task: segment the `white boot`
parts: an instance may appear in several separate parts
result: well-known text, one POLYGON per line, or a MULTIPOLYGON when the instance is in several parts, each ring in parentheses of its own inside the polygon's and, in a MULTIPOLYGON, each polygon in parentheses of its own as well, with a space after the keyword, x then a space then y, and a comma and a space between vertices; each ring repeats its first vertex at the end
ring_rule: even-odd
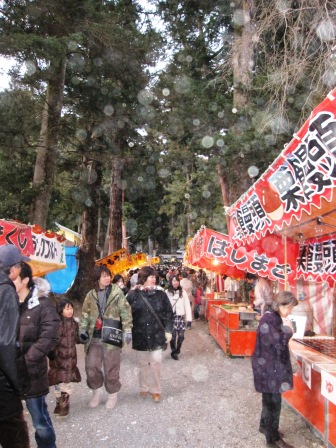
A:
POLYGON ((106 409, 111 410, 116 406, 117 400, 117 393, 113 393, 108 395, 108 399, 106 403, 106 409))
POLYGON ((95 408, 96 407, 101 403, 103 396, 103 389, 102 387, 92 391, 92 397, 89 403, 89 407, 91 408, 95 408))

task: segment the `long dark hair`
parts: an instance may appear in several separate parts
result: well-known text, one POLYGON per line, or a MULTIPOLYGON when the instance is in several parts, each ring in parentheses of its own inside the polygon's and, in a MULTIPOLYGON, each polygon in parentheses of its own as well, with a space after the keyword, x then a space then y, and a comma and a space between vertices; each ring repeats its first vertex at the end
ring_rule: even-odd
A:
POLYGON ((179 297, 182 297, 183 291, 182 286, 181 288, 180 282, 179 275, 172 275, 169 277, 168 288, 168 292, 170 292, 173 294, 177 291, 179 291, 179 297), (179 283, 179 284, 178 288, 175 289, 172 284, 172 282, 175 278, 179 283))

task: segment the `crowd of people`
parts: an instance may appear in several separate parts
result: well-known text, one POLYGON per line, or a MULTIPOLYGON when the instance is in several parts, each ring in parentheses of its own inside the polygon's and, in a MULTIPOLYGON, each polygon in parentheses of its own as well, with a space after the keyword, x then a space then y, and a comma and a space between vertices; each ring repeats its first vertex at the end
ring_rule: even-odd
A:
MULTIPOLYGON (((143 400, 149 397, 155 402, 161 401, 161 387, 163 351, 170 347, 172 359, 178 361, 185 336, 186 329, 191 328, 192 320, 199 319, 201 298, 210 284, 205 272, 173 267, 158 270, 149 265, 130 273, 125 280, 120 274, 113 277, 107 266, 95 266, 93 273, 93 286, 84 299, 80 321, 75 320, 73 303, 67 299, 60 300, 56 307, 49 297, 50 287, 47 281, 41 278, 34 278, 27 258, 13 245, 0 246, 0 445, 4 448, 26 448, 30 447, 27 424, 23 414, 22 399, 31 417, 38 448, 56 448, 56 436, 46 403, 46 397, 52 385, 56 400, 54 415, 64 417, 69 413, 73 383, 81 381, 81 375, 77 366, 76 344, 81 343, 85 345, 85 366, 86 382, 91 391, 88 407, 95 408, 102 403, 105 389, 108 397, 105 406, 109 411, 115 408, 120 387, 120 367, 122 347, 131 344, 136 353, 138 369, 139 395, 143 400)), ((285 291, 273 297, 272 291, 256 277, 246 279, 253 286, 255 307, 260 314, 256 346, 252 361, 252 366, 256 390, 262 394, 262 408, 259 431, 264 432, 267 446, 288 447, 279 430, 282 392, 293 387, 292 372, 288 344, 294 330, 288 316, 297 302, 293 294, 285 291)))

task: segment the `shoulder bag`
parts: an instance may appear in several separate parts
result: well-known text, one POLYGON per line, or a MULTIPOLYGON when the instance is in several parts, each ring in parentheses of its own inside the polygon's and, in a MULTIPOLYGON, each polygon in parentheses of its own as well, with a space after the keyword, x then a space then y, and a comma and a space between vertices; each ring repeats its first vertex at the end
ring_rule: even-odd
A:
POLYGON ((101 341, 108 344, 121 348, 123 343, 123 337, 122 324, 121 320, 114 319, 110 318, 104 318, 101 309, 99 305, 99 301, 97 301, 97 304, 101 321, 102 321, 101 336, 101 341))

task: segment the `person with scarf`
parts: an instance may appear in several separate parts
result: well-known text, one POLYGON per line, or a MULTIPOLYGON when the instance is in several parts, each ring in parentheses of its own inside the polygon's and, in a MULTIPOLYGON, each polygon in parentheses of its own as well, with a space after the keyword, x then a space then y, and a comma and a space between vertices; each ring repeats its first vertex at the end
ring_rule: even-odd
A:
POLYGON ((82 308, 82 314, 79 327, 79 335, 80 341, 86 345, 85 369, 87 377, 87 385, 92 391, 92 397, 89 403, 89 407, 94 408, 98 406, 102 401, 103 397, 103 385, 108 394, 108 399, 105 406, 107 410, 112 410, 116 405, 118 392, 121 388, 120 375, 120 368, 121 348, 109 344, 102 341, 102 328, 104 319, 110 319, 117 320, 122 322, 123 339, 123 347, 131 342, 132 315, 130 306, 119 286, 111 283, 111 274, 108 268, 104 265, 94 266, 93 277, 95 287, 86 296, 82 308))
POLYGON ((150 266, 145 266, 140 269, 138 273, 138 284, 127 295, 127 299, 131 306, 133 319, 132 338, 132 348, 136 351, 139 373, 140 397, 145 398, 150 394, 152 398, 155 402, 159 402, 161 398, 162 353, 172 338, 172 333, 174 318, 172 307, 166 293, 162 287, 156 284, 157 277, 156 270, 150 266))
POLYGON ((178 275, 174 275, 170 277, 168 287, 167 294, 173 309, 174 315, 174 322, 172 334, 172 339, 170 342, 171 352, 171 356, 174 360, 178 360, 182 344, 184 340, 184 335, 186 327, 186 322, 188 323, 192 321, 192 316, 191 307, 188 295, 186 291, 182 289, 178 275))

